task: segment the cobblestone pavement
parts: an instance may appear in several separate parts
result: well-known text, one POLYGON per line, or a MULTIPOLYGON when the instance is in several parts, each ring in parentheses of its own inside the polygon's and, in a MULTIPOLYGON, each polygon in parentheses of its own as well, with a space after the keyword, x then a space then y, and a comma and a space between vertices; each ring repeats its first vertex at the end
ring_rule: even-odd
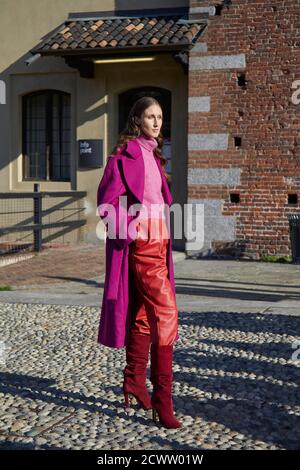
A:
MULTIPOLYGON (((300 449, 300 394, 299 390, 300 362, 296 347, 300 348, 300 282, 299 267, 290 265, 275 266, 267 263, 204 261, 186 260, 175 264, 179 320, 179 338, 174 347, 174 372, 173 397, 176 416, 184 422, 181 429, 168 430, 153 422, 146 412, 135 409, 128 414, 123 411, 122 370, 125 365, 125 349, 113 349, 98 345, 96 339, 99 317, 99 305, 89 301, 95 290, 102 291, 102 284, 91 282, 81 303, 68 301, 74 297, 75 287, 74 282, 63 285, 68 303, 55 304, 53 285, 38 293, 46 302, 22 302, 13 295, 29 294, 25 291, 0 293, 0 312, 2 351, 0 369, 0 449, 185 449, 300 449), (52 304, 47 304, 48 297, 52 297, 52 304)), ((152 384, 146 379, 150 391, 152 384)))

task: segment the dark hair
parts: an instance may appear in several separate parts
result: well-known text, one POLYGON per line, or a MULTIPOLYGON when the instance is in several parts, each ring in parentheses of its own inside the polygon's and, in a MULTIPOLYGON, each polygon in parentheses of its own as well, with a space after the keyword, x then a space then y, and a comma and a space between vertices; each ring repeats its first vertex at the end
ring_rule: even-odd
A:
MULTIPOLYGON (((115 155, 120 151, 120 149, 122 146, 131 140, 139 136, 141 132, 140 126, 136 123, 136 118, 140 119, 145 109, 146 109, 152 105, 157 105, 161 108, 160 104, 154 97, 144 96, 137 100, 133 105, 130 110, 126 124, 124 128, 119 135, 117 143, 110 154, 115 155)), ((161 130, 159 134, 156 138, 158 145, 154 151, 156 155, 160 160, 162 168, 168 182, 172 181, 171 180, 171 176, 166 172, 165 167, 167 163, 167 159, 163 156, 162 152, 163 142, 163 138, 161 130)))

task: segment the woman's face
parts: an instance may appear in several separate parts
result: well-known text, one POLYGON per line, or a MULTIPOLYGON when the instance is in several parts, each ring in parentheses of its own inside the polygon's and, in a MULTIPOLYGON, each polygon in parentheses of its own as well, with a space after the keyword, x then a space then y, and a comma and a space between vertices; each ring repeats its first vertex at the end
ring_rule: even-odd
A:
POLYGON ((162 111, 159 105, 154 104, 145 109, 139 121, 140 127, 143 132, 150 137, 158 137, 162 124, 162 111))

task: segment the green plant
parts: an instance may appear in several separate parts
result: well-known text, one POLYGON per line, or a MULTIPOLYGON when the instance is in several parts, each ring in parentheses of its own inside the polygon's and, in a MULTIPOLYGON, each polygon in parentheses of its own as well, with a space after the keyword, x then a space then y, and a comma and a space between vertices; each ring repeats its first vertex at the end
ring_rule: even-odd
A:
POLYGON ((12 290, 11 286, 7 285, 1 286, 0 284, 0 291, 8 291, 12 290))
POLYGON ((292 256, 287 255, 283 256, 271 255, 262 255, 260 259, 260 261, 266 262, 283 263, 291 263, 292 261, 292 256))

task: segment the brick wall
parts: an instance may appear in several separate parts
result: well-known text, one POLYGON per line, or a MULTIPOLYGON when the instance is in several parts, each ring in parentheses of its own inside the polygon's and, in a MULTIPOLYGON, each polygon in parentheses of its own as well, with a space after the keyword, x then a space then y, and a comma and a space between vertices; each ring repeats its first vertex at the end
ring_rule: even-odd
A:
POLYGON ((300 212, 298 202, 294 203, 294 195, 288 203, 288 194, 295 195, 300 199, 300 105, 292 103, 293 82, 300 79, 300 41, 299 37, 300 9, 299 0, 264 0, 200 1, 190 0, 190 13, 203 14, 203 8, 208 7, 208 26, 190 53, 189 64, 188 171, 188 202, 204 203, 205 225, 205 246, 201 251, 206 254, 219 253, 248 258, 259 259, 261 255, 290 255, 291 251, 287 214, 300 212), (239 194, 240 202, 231 202, 231 193, 239 194))

